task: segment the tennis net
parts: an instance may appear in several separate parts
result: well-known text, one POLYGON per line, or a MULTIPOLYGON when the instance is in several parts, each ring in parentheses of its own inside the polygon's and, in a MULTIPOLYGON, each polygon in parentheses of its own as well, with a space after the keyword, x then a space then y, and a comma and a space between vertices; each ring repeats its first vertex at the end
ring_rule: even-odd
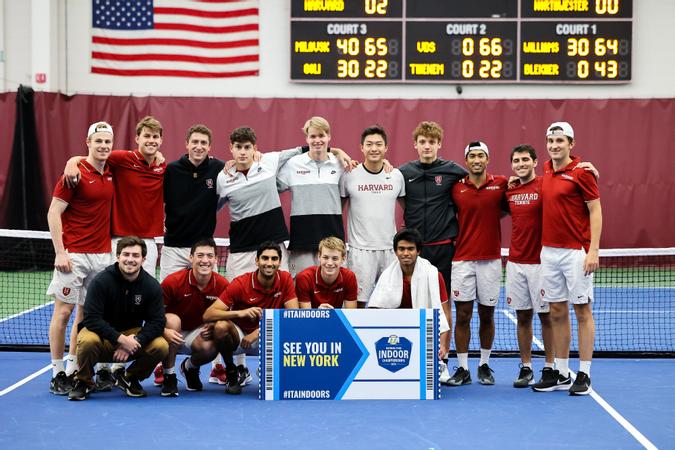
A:
MULTIPOLYGON (((608 356, 626 354, 652 354, 658 356, 675 356, 675 248, 658 249, 623 249, 601 250, 601 268, 595 273, 595 296, 593 308, 596 325, 595 351, 608 356)), ((46 349, 48 345, 48 331, 54 302, 45 294, 53 272, 54 251, 48 232, 0 230, 0 349, 46 349)), ((495 311, 496 334, 493 350, 500 353, 514 353, 518 351, 516 332, 516 313, 506 305, 502 281, 501 297, 495 311)), ((227 257, 228 239, 218 239, 218 268, 223 274, 227 257)), ((471 352, 477 351, 479 346, 477 313, 472 322, 471 352)), ((541 331, 538 320, 534 318, 535 341, 532 349, 540 352, 541 331)), ((572 351, 577 350, 576 323, 572 314, 572 351)))

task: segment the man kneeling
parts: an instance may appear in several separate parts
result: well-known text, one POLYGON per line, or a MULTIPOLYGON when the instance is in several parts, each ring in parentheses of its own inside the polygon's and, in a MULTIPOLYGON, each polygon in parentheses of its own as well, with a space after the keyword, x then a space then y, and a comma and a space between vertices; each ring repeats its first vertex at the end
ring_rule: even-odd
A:
POLYGON ((229 284, 225 278, 214 271, 217 260, 215 241, 211 238, 197 241, 191 248, 189 258, 192 267, 178 271, 165 278, 161 285, 166 309, 166 327, 164 331, 164 337, 170 344, 168 357, 163 361, 163 379, 161 396, 177 396, 178 392, 175 365, 177 353, 191 355, 182 362, 180 369, 185 378, 187 391, 201 391, 203 387, 199 374, 199 367, 211 361, 217 356, 218 352, 212 337, 213 323, 203 323, 202 317, 207 308, 213 303, 229 284))
POLYGON ((84 400, 93 388, 93 371, 95 363, 112 361, 124 363, 130 360, 134 361, 127 369, 121 368, 115 371, 116 385, 130 397, 142 397, 147 395, 139 382, 151 374, 157 363, 165 358, 168 352, 168 342, 162 337, 165 321, 160 284, 142 268, 147 252, 146 244, 139 238, 132 236, 118 240, 116 251, 118 262, 108 267, 94 278, 88 290, 84 306, 84 318, 78 327, 77 346, 77 355, 79 366, 75 385, 67 397, 71 400, 84 400))
POLYGON ((238 373, 232 355, 245 353, 253 355, 258 353, 259 335, 259 324, 263 309, 298 308, 298 302, 290 273, 279 270, 282 254, 279 244, 268 241, 261 244, 257 251, 255 261, 258 270, 237 276, 214 303, 205 312, 203 318, 205 322, 215 322, 213 329, 213 338, 226 366, 227 378, 226 394, 240 394, 241 386, 238 380, 238 373))

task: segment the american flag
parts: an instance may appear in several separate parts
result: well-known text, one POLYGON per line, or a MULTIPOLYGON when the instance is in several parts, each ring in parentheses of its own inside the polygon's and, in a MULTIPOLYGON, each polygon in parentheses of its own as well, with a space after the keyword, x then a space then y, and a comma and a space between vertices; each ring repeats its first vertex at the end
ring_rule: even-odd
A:
POLYGON ((162 76, 212 78, 257 76, 259 69, 259 44, 258 1, 226 0, 92 0, 92 34, 91 73, 124 76, 162 76))

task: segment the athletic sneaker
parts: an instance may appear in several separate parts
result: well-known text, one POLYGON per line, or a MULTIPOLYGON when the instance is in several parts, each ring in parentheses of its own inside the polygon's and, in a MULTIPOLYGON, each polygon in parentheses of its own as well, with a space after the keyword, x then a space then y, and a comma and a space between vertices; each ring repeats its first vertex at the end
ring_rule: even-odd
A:
POLYGON ((116 386, 120 388, 127 396, 132 397, 144 397, 147 395, 140 383, 138 379, 127 374, 125 369, 120 369, 116 370, 114 374, 116 379, 116 386))
POLYGON ((203 387, 200 377, 199 368, 187 369, 186 364, 189 358, 185 358, 181 363, 180 370, 184 377, 186 382, 186 389, 189 391, 202 391, 203 387))
POLYGON ((80 380, 76 380, 75 384, 68 394, 68 400, 75 400, 80 401, 86 399, 91 391, 91 388, 87 382, 80 380))
POLYGON ((558 390, 569 390, 572 383, 569 373, 567 377, 560 374, 558 370, 552 370, 552 374, 548 376, 542 370, 542 380, 532 385, 532 390, 539 392, 548 392, 558 390))
POLYGON ((589 376, 585 373, 580 371, 577 374, 575 381, 569 389, 569 395, 589 395, 592 391, 591 384, 591 380, 589 376))
POLYGON ((59 371, 56 376, 51 379, 49 391, 53 394, 58 395, 67 395, 73 387, 73 381, 71 378, 67 377, 64 371, 59 371))
POLYGON ((113 386, 115 385, 115 381, 112 374, 110 370, 104 369, 100 369, 96 374, 95 388, 93 389, 97 392, 107 392, 111 391, 113 386))
POLYGON ((225 391, 227 394, 238 395, 241 393, 242 387, 239 382, 238 376, 239 372, 238 373, 238 368, 227 369, 227 382, 225 391))
POLYGON ((161 392, 161 396, 177 397, 179 394, 177 386, 177 378, 175 373, 167 374, 163 375, 163 382, 161 392))
POLYGON ((227 377, 225 367, 221 364, 218 363, 213 366, 210 373, 209 379, 209 383, 217 384, 221 385, 225 385, 227 381, 227 377))
POLYGON ((470 376, 470 372, 462 367, 457 367, 456 371, 452 377, 447 381, 447 385, 452 386, 459 386, 469 384, 471 384, 472 381, 470 376))
POLYGON ((238 365, 237 367, 238 379, 240 386, 244 387, 245 386, 251 383, 253 379, 248 368, 246 366, 242 365, 238 365))
POLYGON ((155 386, 163 386, 164 378, 164 374, 163 367, 162 363, 159 363, 154 370, 154 380, 153 382, 155 386))
POLYGON ((517 378, 513 383, 513 387, 518 388, 523 388, 528 386, 534 384, 534 380, 533 373, 532 369, 521 364, 520 370, 519 374, 517 378))
POLYGON ((448 385, 448 383, 451 377, 446 362, 442 361, 439 361, 440 376, 439 379, 440 384, 444 385, 448 385))
POLYGON ((536 383, 550 383, 557 378, 557 374, 555 370, 553 368, 549 367, 544 367, 541 371, 541 377, 539 381, 536 383))
POLYGON ((487 385, 495 385, 495 380, 492 374, 494 371, 489 367, 487 363, 486 363, 479 366, 477 370, 477 374, 480 384, 487 385))

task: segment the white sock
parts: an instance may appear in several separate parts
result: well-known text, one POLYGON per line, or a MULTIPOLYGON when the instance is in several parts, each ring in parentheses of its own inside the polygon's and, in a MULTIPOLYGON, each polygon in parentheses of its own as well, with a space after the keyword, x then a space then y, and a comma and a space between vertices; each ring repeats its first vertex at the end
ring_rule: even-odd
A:
POLYGON ((120 369, 125 369, 125 365, 122 363, 112 363, 110 367, 111 371, 114 372, 120 369))
POLYGON ((555 366, 561 375, 565 377, 569 377, 569 359, 565 358, 566 359, 560 358, 556 358, 555 361, 555 366))
POLYGON ((532 369, 532 363, 530 362, 526 363, 522 363, 523 368, 524 367, 528 367, 526 368, 532 369))
POLYGON ((591 361, 580 361, 579 371, 582 372, 583 372, 590 377, 591 363, 591 361))
POLYGON ((486 349, 480 348, 480 360, 479 365, 488 364, 491 352, 491 349, 486 349))
POLYGON ((65 371, 65 367, 64 362, 62 359, 53 359, 51 360, 52 364, 53 377, 57 377, 55 376, 60 372, 65 371))
POLYGON ((185 365, 185 368, 189 370, 190 369, 199 368, 196 366, 192 364, 191 358, 187 358, 185 365))
POLYGON ((457 353, 458 365, 466 370, 468 370, 468 353, 457 353))
POLYGON ((240 354, 234 355, 234 361, 236 366, 243 365, 244 367, 248 366, 246 364, 246 355, 247 354, 244 353, 240 354))
POLYGON ((165 375, 171 374, 175 374, 175 366, 170 368, 165 367, 164 366, 163 371, 165 375))
POLYGON ((67 376, 71 375, 75 372, 79 370, 79 368, 76 355, 71 355, 69 354, 66 358, 66 368, 65 372, 67 376))
POLYGON ((554 367, 554 363, 552 362, 545 362, 544 366, 545 368, 549 368, 553 369, 554 367))

